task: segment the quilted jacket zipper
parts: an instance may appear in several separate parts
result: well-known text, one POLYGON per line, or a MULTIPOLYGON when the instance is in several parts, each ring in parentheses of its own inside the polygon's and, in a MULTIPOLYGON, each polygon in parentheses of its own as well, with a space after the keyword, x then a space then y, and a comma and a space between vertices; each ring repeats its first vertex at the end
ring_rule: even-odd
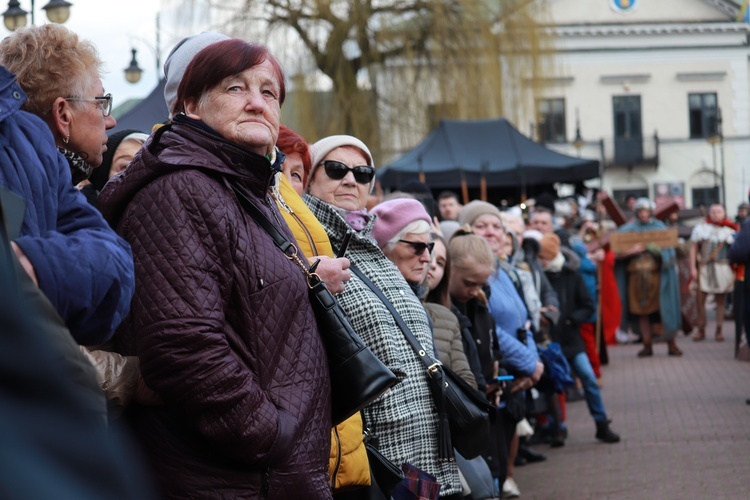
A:
POLYGON ((314 256, 318 255, 318 252, 314 242, 311 234, 301 220, 279 193, 277 200, 278 204, 287 212, 291 215, 304 232, 312 250, 312 255, 314 256))
POLYGON ((341 442, 337 427, 333 427, 337 449, 337 453, 335 466, 332 473, 331 478, 330 484, 331 488, 335 488, 336 484, 337 475, 341 464, 341 457, 342 451, 341 446, 341 442))
POLYGON ((261 495, 263 498, 267 498, 270 490, 270 469, 266 469, 263 473, 262 478, 262 482, 261 495))

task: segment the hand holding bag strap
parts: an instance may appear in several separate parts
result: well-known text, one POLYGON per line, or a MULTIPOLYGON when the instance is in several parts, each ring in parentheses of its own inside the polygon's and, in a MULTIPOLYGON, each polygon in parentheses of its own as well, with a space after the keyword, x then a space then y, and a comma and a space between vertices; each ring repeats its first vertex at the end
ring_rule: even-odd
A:
POLYGON ((440 362, 433 359, 426 351, 413 334, 391 302, 382 292, 353 262, 349 268, 364 283, 368 286, 389 310, 406 339, 425 367, 427 372, 439 417, 439 436, 438 459, 442 461, 454 461, 453 447, 451 442, 450 425, 448 419, 446 401, 446 385, 445 376, 440 362))
POLYGON ((241 204, 258 224, 273 240, 275 244, 287 258, 297 263, 304 273, 309 290, 309 297, 317 322, 319 332, 327 354, 331 385, 331 417, 333 425, 337 425, 364 408, 398 382, 396 375, 375 356, 354 331, 340 305, 317 274, 311 273, 309 268, 298 255, 296 246, 288 240, 268 219, 253 202, 231 182, 226 180, 236 193, 241 204))

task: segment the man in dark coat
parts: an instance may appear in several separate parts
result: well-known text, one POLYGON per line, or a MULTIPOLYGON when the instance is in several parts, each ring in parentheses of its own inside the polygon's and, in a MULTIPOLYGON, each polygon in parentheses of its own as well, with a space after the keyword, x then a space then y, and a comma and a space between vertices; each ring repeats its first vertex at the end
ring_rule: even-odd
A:
MULTIPOLYGON (((746 220, 742 224, 733 244, 729 250, 729 258, 732 263, 744 265, 746 274, 747 269, 750 264, 750 220, 746 220)), ((741 289, 744 302, 741 308, 743 312, 742 322, 744 325, 745 336, 750 332, 750 282, 745 274, 745 279, 741 283, 741 289)), ((746 403, 750 406, 750 399, 746 399, 746 403)))
POLYGON ((594 312, 593 302, 579 273, 567 261, 560 249, 560 241, 556 234, 545 234, 540 242, 539 259, 551 284, 557 292, 560 308, 560 316, 557 324, 550 328, 552 340, 560 344, 574 374, 578 376, 582 382, 586 401, 590 412, 596 424, 596 439, 609 443, 617 443, 621 438, 609 428, 609 420, 607 416, 593 369, 585 351, 585 347, 579 331, 580 326, 590 318, 594 312))

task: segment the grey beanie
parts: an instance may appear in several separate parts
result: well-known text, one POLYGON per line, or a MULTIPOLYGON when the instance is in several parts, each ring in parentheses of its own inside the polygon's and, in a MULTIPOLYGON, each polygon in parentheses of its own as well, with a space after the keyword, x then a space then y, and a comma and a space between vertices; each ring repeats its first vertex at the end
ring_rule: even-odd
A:
POLYGON ((189 64, 198 53, 205 48, 214 43, 230 39, 228 36, 215 32, 208 31, 193 35, 183 38, 170 52, 164 65, 164 72, 166 80, 164 91, 164 95, 166 104, 171 118, 176 103, 178 87, 189 64))
POLYGON ((500 210, 495 206, 487 202, 479 200, 474 200, 463 206, 459 215, 459 223, 462 225, 467 224, 472 225, 476 219, 483 215, 489 214, 497 217, 502 223, 502 218, 500 210))

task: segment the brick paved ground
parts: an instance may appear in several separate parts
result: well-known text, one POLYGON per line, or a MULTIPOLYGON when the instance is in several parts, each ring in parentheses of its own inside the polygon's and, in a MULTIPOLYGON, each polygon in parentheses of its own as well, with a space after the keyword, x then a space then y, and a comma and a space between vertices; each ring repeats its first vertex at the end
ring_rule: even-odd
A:
MULTIPOLYGON (((715 343, 711 332, 708 340, 696 344, 680 333, 678 344, 685 354, 680 358, 667 357, 665 344, 656 344, 654 357, 642 359, 635 357, 641 345, 618 345, 609 348, 610 364, 603 368, 603 399, 614 429, 623 439, 619 444, 602 444, 594 439, 595 427, 583 401, 568 404, 567 421, 570 434, 565 447, 553 450, 546 445, 537 445, 532 448, 547 455, 548 461, 516 468, 515 478, 525 499, 750 499, 750 407, 744 403, 750 396, 750 363, 734 360, 734 327, 728 322, 724 325, 725 343, 715 343)), ((714 330, 713 324, 709 324, 708 333, 714 330)))

